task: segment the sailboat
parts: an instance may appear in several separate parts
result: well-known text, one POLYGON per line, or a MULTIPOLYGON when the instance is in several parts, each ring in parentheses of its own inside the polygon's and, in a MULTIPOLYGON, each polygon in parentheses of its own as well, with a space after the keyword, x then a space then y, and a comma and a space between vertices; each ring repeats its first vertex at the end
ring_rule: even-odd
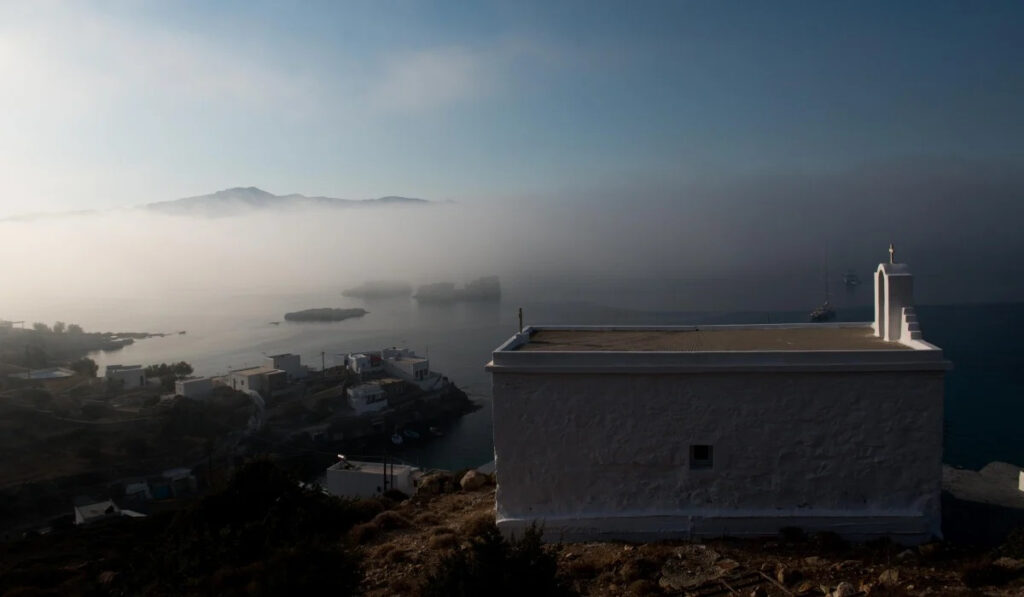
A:
POLYGON ((836 317, 836 313, 830 302, 829 278, 828 273, 828 261, 826 252, 825 269, 825 300, 823 304, 812 311, 809 316, 811 322, 825 322, 834 320, 836 317))

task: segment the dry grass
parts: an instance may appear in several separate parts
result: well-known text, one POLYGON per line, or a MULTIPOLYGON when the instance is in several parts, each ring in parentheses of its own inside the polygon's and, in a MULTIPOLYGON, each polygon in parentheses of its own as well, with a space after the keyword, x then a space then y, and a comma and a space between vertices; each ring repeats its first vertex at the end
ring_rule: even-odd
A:
MULTIPOLYGON (((893 544, 847 545, 832 536, 802 536, 794 532, 770 541, 715 540, 702 544, 681 541, 638 544, 615 542, 573 543, 546 547, 557 553, 558 571, 578 594, 600 596, 685 594, 696 590, 671 590, 658 584, 673 566, 684 569, 689 578, 728 595, 728 591, 717 579, 728 579, 730 574, 753 574, 768 597, 788 597, 809 586, 807 595, 823 595, 821 587, 833 589, 844 581, 874 597, 884 595, 964 595, 979 594, 1007 596, 1024 594, 1024 578, 993 569, 991 563, 967 552, 958 552, 945 545, 932 544, 914 549, 915 557, 896 558, 907 548, 893 544), (774 579, 778 567, 799 572, 800 581, 794 573, 785 590, 760 577, 761 571, 774 579), (884 586, 878 579, 885 569, 899 568, 899 583, 884 586)), ((436 569, 444 557, 494 524, 494 486, 487 486, 476 492, 459 492, 428 496, 417 496, 394 509, 399 518, 385 517, 391 525, 403 519, 414 522, 409 526, 386 531, 375 525, 375 543, 367 546, 363 591, 366 596, 417 595, 427 574, 436 569)), ((747 586, 739 594, 750 595, 755 587, 747 586)))

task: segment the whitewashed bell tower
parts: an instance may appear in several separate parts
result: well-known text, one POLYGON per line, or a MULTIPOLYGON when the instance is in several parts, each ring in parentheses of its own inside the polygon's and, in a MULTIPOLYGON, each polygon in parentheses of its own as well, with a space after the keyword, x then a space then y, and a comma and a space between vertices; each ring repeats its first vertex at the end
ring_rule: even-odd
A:
POLYGON ((890 243, 889 250, 890 257, 888 263, 879 264, 874 276, 875 316, 873 324, 874 335, 890 342, 904 342, 921 339, 919 324, 914 310, 913 291, 913 277, 907 264, 895 262, 895 247, 890 243))

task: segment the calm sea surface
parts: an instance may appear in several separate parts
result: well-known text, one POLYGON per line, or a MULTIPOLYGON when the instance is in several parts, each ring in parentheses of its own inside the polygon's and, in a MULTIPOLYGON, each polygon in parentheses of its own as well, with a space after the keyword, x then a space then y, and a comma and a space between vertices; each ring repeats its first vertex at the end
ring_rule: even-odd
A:
MULTIPOLYGON (((483 368, 493 350, 516 331, 516 307, 523 306, 527 324, 661 324, 770 323, 806 320, 807 312, 816 305, 805 289, 745 287, 730 290, 706 281, 700 285, 680 281, 654 284, 592 280, 572 283, 547 281, 539 293, 537 281, 507 285, 502 303, 420 305, 411 299, 367 301, 342 297, 338 288, 289 294, 258 292, 228 295, 206 292, 183 292, 178 296, 147 299, 48 300, 18 307, 19 311, 5 316, 52 323, 56 319, 82 324, 88 331, 130 331, 175 332, 183 330, 187 333, 143 340, 119 351, 91 355, 103 366, 110 364, 146 364, 183 360, 192 363, 198 375, 217 375, 232 369, 259 364, 264 354, 291 352, 300 354, 304 363, 315 368, 340 364, 340 353, 401 345, 430 356, 432 368, 447 375, 484 407, 458 421, 444 437, 404 450, 402 458, 417 465, 450 469, 479 465, 492 459, 490 378, 483 368), (361 318, 332 323, 284 323, 284 312, 327 306, 366 308, 370 313, 361 318), (770 296, 769 311, 745 309, 756 295, 770 296)), ((1024 348, 1016 339, 1024 329, 1024 304, 968 305, 923 305, 918 308, 925 339, 941 347, 955 368, 947 375, 945 457, 947 463, 975 468, 997 459, 1024 465, 1024 435, 1016 430, 1024 412, 1024 380, 1018 371, 1024 362, 1024 348)), ((833 295, 841 321, 871 320, 870 291, 866 284, 852 293, 836 287, 833 295)))

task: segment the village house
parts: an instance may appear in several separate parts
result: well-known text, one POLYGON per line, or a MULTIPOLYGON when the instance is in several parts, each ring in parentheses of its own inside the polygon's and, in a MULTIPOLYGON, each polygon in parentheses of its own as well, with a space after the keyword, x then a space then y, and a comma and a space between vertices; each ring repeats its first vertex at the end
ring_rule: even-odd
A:
POLYGON ((403 464, 354 461, 340 456, 338 462, 326 469, 325 477, 327 493, 337 496, 351 498, 367 498, 377 496, 389 490, 397 490, 409 495, 415 493, 415 482, 420 472, 417 468, 403 464))
POLYGON ((444 388, 449 383, 448 379, 439 373, 430 370, 429 359, 416 355, 411 349, 391 347, 382 350, 348 354, 345 358, 345 364, 347 368, 365 378, 382 375, 392 377, 416 385, 420 390, 427 391, 444 388))
POLYGON ((349 404, 356 414, 361 415, 382 410, 388 406, 387 396, 379 382, 371 381, 351 387, 346 390, 347 398, 349 404))
POLYGON ((112 381, 121 383, 124 389, 131 389, 141 387, 146 384, 145 369, 140 365, 130 365, 126 366, 118 365, 107 365, 105 372, 105 378, 112 381))
POLYGON ((287 353, 265 356, 263 368, 280 370, 285 372, 289 381, 301 380, 307 376, 307 369, 301 365, 301 359, 299 355, 287 353))
POLYGON ((212 392, 213 386, 213 382, 211 378, 207 377, 192 377, 190 378, 180 379, 175 381, 175 395, 196 400, 206 398, 212 392))
POLYGON ((83 498, 79 498, 73 507, 74 524, 79 526, 86 525, 121 517, 144 518, 145 515, 133 510, 125 509, 120 508, 116 503, 111 500, 96 501, 83 498))
POLYGON ((240 369, 230 371, 226 378, 225 384, 233 389, 241 391, 254 391, 258 393, 265 399, 269 399, 275 391, 284 388, 287 383, 287 373, 282 370, 265 366, 240 369))
POLYGON ((913 278, 906 264, 881 264, 875 273, 874 322, 683 327, 530 326, 498 348, 487 366, 493 381, 493 433, 498 485, 496 496, 497 524, 503 531, 519 533, 535 522, 542 524, 546 537, 556 540, 651 539, 773 535, 786 526, 834 533, 856 540, 885 536, 909 544, 940 536, 944 372, 950 365, 939 348, 924 341, 913 307, 913 278))

